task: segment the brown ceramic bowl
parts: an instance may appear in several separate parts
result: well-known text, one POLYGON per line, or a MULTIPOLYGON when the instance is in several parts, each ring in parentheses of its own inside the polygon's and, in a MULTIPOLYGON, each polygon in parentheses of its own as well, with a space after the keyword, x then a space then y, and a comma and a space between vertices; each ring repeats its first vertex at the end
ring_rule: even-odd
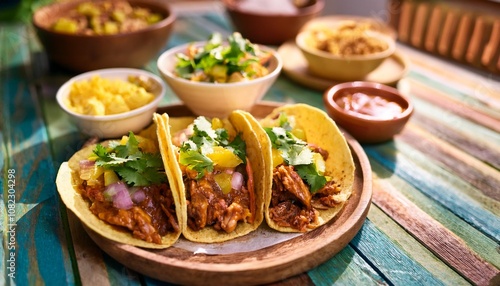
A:
POLYGON ((252 0, 222 0, 226 11, 235 29, 252 42, 267 45, 280 45, 286 41, 294 39, 297 34, 303 26, 305 24, 320 14, 325 5, 324 0, 309 0, 306 5, 293 11, 293 9, 286 9, 281 6, 280 12, 275 12, 269 5, 274 1, 261 2, 254 2, 261 4, 260 7, 251 7, 245 8, 246 3, 252 2, 252 0))
POLYGON ((390 140, 403 129, 405 125, 411 116, 414 110, 412 101, 407 97, 402 94, 395 88, 378 83, 357 81, 355 82, 349 82, 338 84, 325 91, 323 98, 326 109, 329 114, 336 122, 340 126, 344 129, 361 143, 379 143, 390 140), (356 93, 360 93, 395 103, 401 108, 401 112, 396 112, 394 115, 383 118, 363 114, 364 112, 350 110, 342 107, 342 98, 356 93))
POLYGON ((72 71, 83 72, 98 69, 118 67, 139 68, 154 58, 166 44, 175 21, 175 17, 166 1, 156 0, 127 0, 132 7, 143 7, 160 14, 164 17, 161 21, 134 32, 123 33, 112 35, 83 35, 59 33, 54 31, 50 28, 56 20, 63 16, 83 2, 87 2, 90 0, 76 0, 74 1, 58 2, 39 8, 33 15, 32 21, 37 35, 47 54, 50 61, 72 71))

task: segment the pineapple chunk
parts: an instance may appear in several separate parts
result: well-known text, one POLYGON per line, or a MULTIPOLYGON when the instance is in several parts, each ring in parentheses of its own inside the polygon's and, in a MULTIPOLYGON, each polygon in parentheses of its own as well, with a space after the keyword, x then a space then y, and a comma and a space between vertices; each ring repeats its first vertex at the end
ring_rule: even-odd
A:
POLYGON ((78 25, 77 22, 71 19, 65 18, 61 18, 53 25, 53 30, 57 32, 73 34, 77 33, 78 29, 78 25))
POLYGON ((225 168, 233 168, 243 163, 243 161, 229 149, 226 149, 220 146, 215 146, 212 153, 207 155, 214 163, 214 165, 225 168))
MULTIPOLYGON (((155 153, 159 152, 159 150, 158 146, 155 142, 154 140, 139 135, 135 135, 135 137, 138 142, 138 147, 143 151, 141 152, 150 153, 155 153)), ((126 145, 128 141, 129 137, 125 135, 121 137, 120 144, 121 145, 126 145)))
POLYGON ((223 65, 216 65, 211 69, 210 73, 213 78, 215 82, 226 82, 227 78, 227 73, 228 67, 223 65))
POLYGON ((113 171, 111 170, 105 170, 104 173, 104 185, 107 186, 119 181, 118 175, 113 171))
POLYGON ((273 169, 284 162, 283 158, 280 151, 276 149, 272 149, 272 163, 273 169))
POLYGON ((115 34, 119 33, 119 27, 117 23, 115 22, 105 22, 104 25, 104 31, 103 29, 104 34, 109 34, 107 35, 115 34))
POLYGON ((231 184, 232 175, 228 173, 219 173, 214 176, 214 179, 221 189, 224 194, 228 194, 231 190, 232 189, 231 184))
POLYGON ((212 129, 216 130, 222 128, 224 128, 224 124, 221 119, 217 118, 213 118, 211 122, 212 128, 212 129))
POLYGON ((87 181, 87 185, 91 186, 95 186, 101 184, 101 183, 100 179, 104 172, 104 168, 95 165, 93 166, 95 167, 91 168, 82 169, 80 175, 80 179, 87 181))
POLYGON ((294 128, 291 132, 294 136, 301 140, 306 141, 306 136, 304 130, 299 128, 294 128))

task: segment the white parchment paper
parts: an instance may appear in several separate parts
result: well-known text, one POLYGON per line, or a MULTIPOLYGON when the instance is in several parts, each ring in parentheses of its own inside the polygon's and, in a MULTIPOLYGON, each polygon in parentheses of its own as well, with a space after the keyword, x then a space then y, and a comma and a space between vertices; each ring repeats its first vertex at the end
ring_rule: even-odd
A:
POLYGON ((282 233, 269 228, 264 222, 258 229, 244 236, 226 242, 205 244, 206 243, 197 243, 189 241, 181 236, 174 246, 186 250, 191 251, 195 254, 201 253, 213 255, 220 254, 230 254, 255 251, 267 247, 286 241, 301 235, 301 233, 282 233))

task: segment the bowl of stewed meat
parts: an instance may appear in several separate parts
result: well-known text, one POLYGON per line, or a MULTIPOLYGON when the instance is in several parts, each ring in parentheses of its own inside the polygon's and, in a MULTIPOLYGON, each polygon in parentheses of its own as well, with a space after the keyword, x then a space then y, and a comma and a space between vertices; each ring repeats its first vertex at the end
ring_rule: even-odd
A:
POLYGON ((154 58, 168 42, 175 19, 170 7, 165 1, 155 0, 76 0, 74 1, 57 2, 42 7, 34 12, 32 22, 36 33, 51 64, 73 71, 80 72, 113 67, 140 68, 154 58))

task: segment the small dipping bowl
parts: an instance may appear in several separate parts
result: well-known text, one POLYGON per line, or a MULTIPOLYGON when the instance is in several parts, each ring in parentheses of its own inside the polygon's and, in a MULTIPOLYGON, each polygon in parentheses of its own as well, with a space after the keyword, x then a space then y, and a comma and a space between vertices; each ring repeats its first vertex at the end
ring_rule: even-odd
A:
POLYGON ((344 129, 361 143, 380 143, 390 140, 403 129, 406 124, 413 113, 414 109, 412 101, 407 97, 402 94, 395 88, 383 84, 372 82, 355 81, 338 84, 330 88, 324 92, 323 99, 326 109, 329 114, 336 122, 340 126, 344 129))

